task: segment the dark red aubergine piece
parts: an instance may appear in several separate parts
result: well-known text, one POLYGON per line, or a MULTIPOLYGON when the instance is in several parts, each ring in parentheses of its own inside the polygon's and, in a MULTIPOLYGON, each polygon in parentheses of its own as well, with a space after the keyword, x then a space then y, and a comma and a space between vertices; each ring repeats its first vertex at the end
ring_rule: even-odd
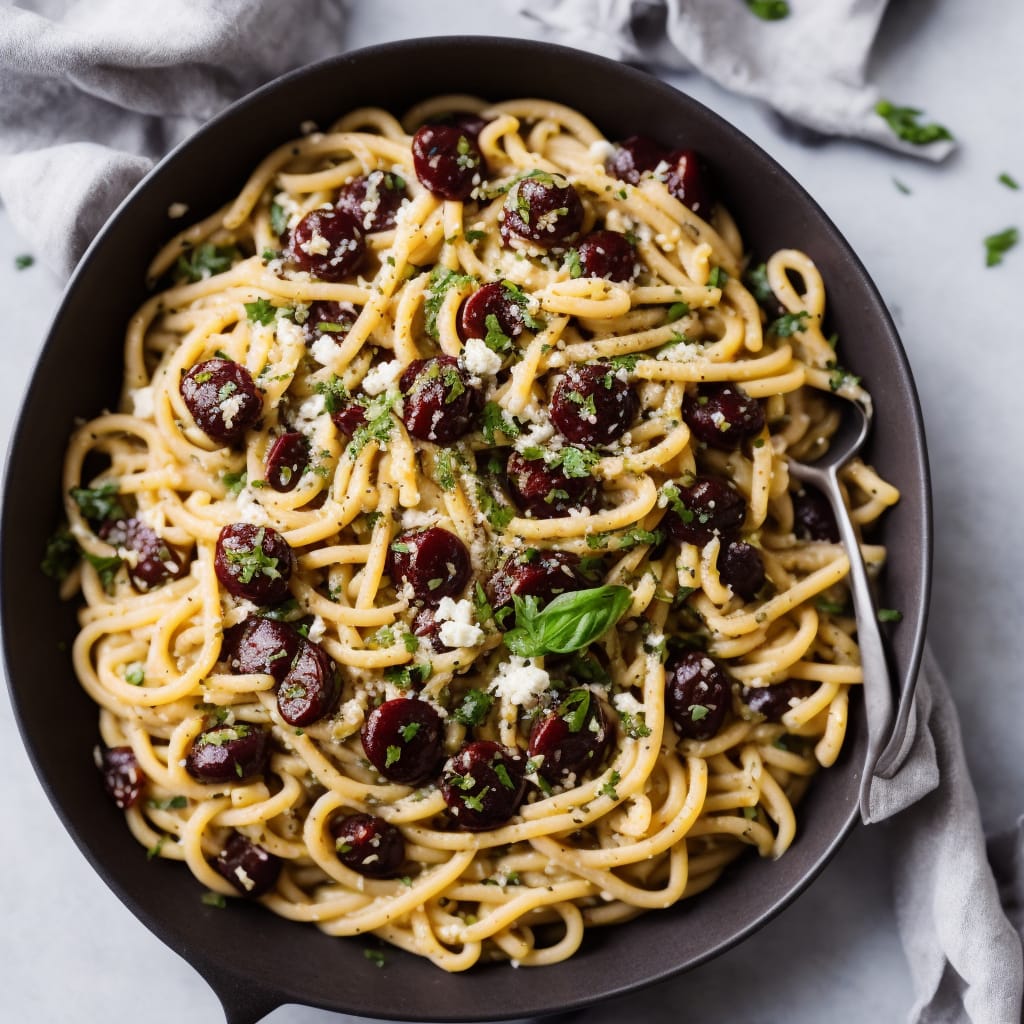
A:
POLYGON ((669 151, 647 136, 634 135, 617 144, 614 152, 608 159, 605 166, 608 174, 630 184, 637 185, 644 174, 653 172, 662 162, 667 163, 669 159, 669 151))
POLYGON ((723 723, 731 703, 731 686, 729 678, 719 662, 700 651, 687 651, 666 666, 666 712, 681 738, 704 741, 716 735, 723 723))
POLYGON ((748 602, 754 600, 766 582, 766 577, 763 559, 759 550, 752 545, 741 541, 731 541, 720 549, 717 566, 720 581, 731 589, 741 599, 748 602))
POLYGON ((200 783, 219 784, 246 781, 263 774, 269 757, 269 734, 265 729, 245 723, 238 723, 234 725, 218 725, 204 730, 196 737, 186 756, 186 771, 200 783))
POLYGON ((363 262, 366 250, 363 230, 360 221, 346 209, 334 208, 329 210, 315 209, 306 214, 294 228, 287 254, 298 268, 321 280, 337 282, 355 274, 363 262))
POLYGON ((420 785, 435 777, 444 758, 442 721, 437 711, 425 701, 415 698, 397 698, 382 703, 368 714, 361 731, 362 744, 368 759, 382 776, 392 781, 407 785, 420 785))
POLYGON ((469 743, 445 764, 440 789, 454 821, 462 831, 482 831, 502 826, 518 811, 525 794, 525 758, 520 751, 510 749, 492 741, 481 740, 469 743))
POLYGON ((260 616, 252 616, 225 632, 220 659, 227 662, 232 673, 247 674, 268 674, 273 676, 276 682, 280 683, 288 673, 299 650, 301 637, 298 631, 288 623, 260 616))
POLYGON ((537 177, 527 177, 520 180, 509 190, 499 218, 499 230, 505 244, 510 245, 515 240, 524 241, 542 249, 560 252, 573 243, 578 236, 584 220, 584 207, 573 185, 559 175, 545 175, 537 177))
POLYGON ((482 397, 478 388, 470 382, 470 377, 455 357, 444 355, 413 361, 404 371, 400 379, 400 388, 404 397, 402 418, 406 428, 413 437, 443 445, 451 444, 474 429, 476 419, 482 407, 482 397))
POLYGON ((484 339, 488 333, 488 317, 493 315, 502 333, 511 339, 518 337, 525 328, 524 309, 502 282, 491 282, 480 287, 462 302, 457 316, 457 331, 462 341, 472 338, 484 339))
POLYGON ((839 530, 832 507, 827 498, 819 491, 813 488, 802 487, 792 497, 794 517, 794 533, 799 539, 839 543, 839 530))
POLYGON ((243 895, 255 898, 263 895, 274 887, 280 874, 282 863, 280 858, 272 854, 240 833, 234 831, 214 863, 215 869, 243 895))
POLYGON ((412 143, 413 164, 418 181, 433 194, 443 199, 454 200, 466 200, 487 175, 487 169, 474 134, 454 124, 425 124, 415 133, 412 143))
POLYGON ((710 174, 704 161, 694 150, 680 149, 673 152, 668 158, 669 168, 666 177, 666 185, 670 193, 697 215, 706 221, 710 221, 715 202, 715 198, 710 181, 710 174))
POLYGON ((118 548, 125 548, 137 554, 136 561, 128 566, 129 576, 136 588, 144 593, 168 581, 181 578, 187 574, 188 567, 174 550, 148 526, 135 517, 105 522, 99 531, 99 536, 108 543, 118 548))
POLYGON ((676 541, 689 543, 704 547, 714 536, 729 537, 740 530, 746 515, 746 502, 741 494, 722 479, 714 477, 697 477, 692 483, 678 485, 679 494, 682 510, 669 509, 661 523, 676 541))
POLYGON ((506 468, 510 492, 515 503, 525 516, 535 518, 554 518, 568 516, 571 511, 586 507, 592 510, 596 508, 600 499, 600 487, 592 476, 568 478, 558 467, 548 466, 543 459, 529 459, 515 450, 509 454, 506 468))
POLYGON ((572 364, 558 380, 552 395, 550 413, 552 421, 561 434, 574 443, 588 445, 608 445, 621 437, 635 420, 639 412, 640 404, 633 385, 619 377, 615 368, 607 361, 587 364, 572 364))
POLYGON ((818 683, 808 680, 789 679, 762 687, 742 687, 741 692, 741 700, 755 714, 763 715, 769 722, 779 722, 782 718, 793 706, 792 702, 799 702, 811 696, 818 688, 818 683))
POLYGON ((278 532, 271 528, 245 523, 234 523, 224 527, 220 532, 215 551, 214 569, 218 579, 227 591, 236 597, 267 605, 279 603, 287 598, 294 559, 290 546, 278 532))
POLYGON ((282 719, 290 725, 297 727, 309 726, 331 714, 336 709, 340 694, 339 678, 334 662, 320 645, 300 637, 297 652, 287 672, 277 688, 277 707, 282 719))
POLYGON ((625 282, 633 279, 639 271, 639 266, 636 248, 623 233, 607 230, 600 230, 589 233, 579 244, 578 252, 581 275, 585 277, 603 278, 617 282, 625 282))
POLYGON ((335 205, 353 216, 366 233, 375 233, 392 229, 396 223, 398 210, 408 193, 403 179, 394 173, 376 170, 369 174, 357 177, 340 189, 335 205))
POLYGON ((358 312, 352 304, 318 299, 310 304, 303 326, 307 342, 311 342, 323 334, 328 334, 337 340, 340 344, 358 317, 358 312))
POLYGON ((310 449, 309 441, 303 433, 295 431, 280 435, 271 447, 266 458, 265 478, 268 484, 276 491, 285 493, 294 489, 309 463, 310 449))
POLYGON ((544 757, 538 772, 551 783, 566 782, 572 774, 578 777, 584 772, 592 770, 600 765, 611 742, 613 733, 599 698, 586 689, 577 689, 570 692, 562 703, 536 719, 531 729, 528 750, 529 758, 544 757))
POLYGON ((387 571, 396 587, 406 583, 411 586, 416 600, 436 605, 444 596, 453 597, 461 593, 470 578, 472 570, 469 553, 462 541, 449 531, 439 527, 433 527, 423 530, 402 532, 391 542, 387 562, 387 571))
POLYGON ((335 849, 339 860, 347 867, 367 877, 381 879, 396 877, 405 859, 405 841, 400 829, 377 816, 364 813, 356 813, 347 815, 336 815, 329 822, 328 829, 335 842, 335 849))
POLYGON ((130 746, 117 746, 101 750, 98 746, 94 752, 97 767, 101 774, 104 790, 119 809, 125 810, 137 803, 142 793, 145 777, 130 746))
POLYGON ((761 432, 765 423, 764 408, 758 400, 750 397, 737 383, 705 384, 685 396, 683 406, 683 418, 696 438, 710 446, 724 451, 737 450, 743 443, 761 432))
POLYGON ((246 368, 230 360, 215 357, 191 367, 182 378, 179 387, 183 400, 198 427, 213 440, 225 445, 230 445, 241 439, 249 428, 255 425, 262 415, 262 395, 246 368))

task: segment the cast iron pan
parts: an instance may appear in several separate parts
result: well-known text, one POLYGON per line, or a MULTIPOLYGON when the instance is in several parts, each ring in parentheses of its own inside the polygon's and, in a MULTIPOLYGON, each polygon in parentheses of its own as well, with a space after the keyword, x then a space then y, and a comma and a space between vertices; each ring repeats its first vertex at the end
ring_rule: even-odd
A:
POLYGON ((258 160, 311 119, 323 125, 357 106, 378 104, 399 113, 422 98, 444 92, 474 93, 493 100, 531 94, 568 103, 589 115, 611 139, 644 132, 668 144, 694 147, 706 156, 751 252, 762 256, 779 247, 799 247, 815 259, 829 289, 829 327, 841 336, 843 361, 866 380, 878 411, 871 458, 882 474, 902 488, 902 503, 886 517, 882 538, 891 551, 883 601, 905 615, 891 637, 891 657, 904 705, 911 694, 922 643, 929 576, 930 518, 926 456, 919 407, 904 352, 880 297, 844 239, 807 194, 759 148, 703 106, 643 73, 595 56, 545 44, 484 38, 433 38, 375 47, 324 62, 284 77, 235 105, 164 160, 127 199, 85 255, 64 297, 38 364, 12 443, 3 498, 1 595, 8 679, 23 737, 45 789, 68 830, 108 885, 154 933, 196 967, 218 992, 231 1024, 254 1022, 280 1004, 299 1003, 378 1018, 462 1021, 523 1017, 577 1008, 699 965, 751 933, 792 900, 822 868, 856 820, 858 782, 866 744, 857 706, 844 752, 836 767, 819 775, 799 812, 799 838, 779 862, 744 858, 710 891, 667 912, 651 913, 623 926, 591 932, 578 955, 535 976, 500 964, 449 976, 426 961, 393 950, 383 972, 363 956, 364 940, 335 939, 237 900, 225 912, 201 905, 198 885, 181 864, 147 860, 99 784, 90 753, 97 740, 97 710, 76 683, 66 648, 75 633, 74 609, 59 602, 55 585, 38 571, 41 554, 57 519, 60 465, 74 416, 92 416, 118 398, 124 325, 146 296, 143 272, 156 249, 180 226, 166 219, 171 203, 188 203, 190 220, 205 216, 235 194, 258 160))

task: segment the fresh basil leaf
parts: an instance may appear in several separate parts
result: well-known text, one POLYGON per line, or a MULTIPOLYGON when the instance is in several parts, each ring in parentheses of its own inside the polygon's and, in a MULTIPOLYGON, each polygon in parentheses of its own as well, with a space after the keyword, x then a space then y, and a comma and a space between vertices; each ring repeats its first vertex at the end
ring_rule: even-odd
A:
POLYGON ((591 589, 561 594, 540 610, 535 599, 531 597, 525 599, 513 594, 516 622, 516 626, 505 635, 505 643, 511 652, 522 657, 536 657, 551 653, 568 654, 582 649, 596 640, 620 619, 631 603, 632 593, 624 586, 607 585, 591 589))
POLYGON ((875 107, 875 112, 883 117, 894 134, 901 139, 915 145, 923 145, 940 140, 950 140, 954 138, 947 128, 936 123, 918 124, 917 119, 923 112, 917 108, 897 106, 885 99, 880 99, 875 107))

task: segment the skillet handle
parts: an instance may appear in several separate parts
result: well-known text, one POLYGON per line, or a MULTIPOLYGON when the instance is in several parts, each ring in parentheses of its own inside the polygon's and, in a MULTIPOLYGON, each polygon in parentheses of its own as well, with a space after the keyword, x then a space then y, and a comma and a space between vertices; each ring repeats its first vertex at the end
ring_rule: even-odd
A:
POLYGON ((253 985, 251 981, 243 981, 219 965, 205 964, 195 965, 221 1002, 225 1015, 226 1024, 257 1024, 285 1002, 272 990, 253 985))

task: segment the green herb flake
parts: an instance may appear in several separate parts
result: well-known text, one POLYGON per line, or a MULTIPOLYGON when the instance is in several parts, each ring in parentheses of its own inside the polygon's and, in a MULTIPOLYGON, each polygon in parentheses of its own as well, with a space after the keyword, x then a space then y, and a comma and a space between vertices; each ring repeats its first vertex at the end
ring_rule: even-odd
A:
POLYGON ((476 498, 481 510, 488 524, 492 529, 500 531, 504 530, 515 516, 515 510, 500 501, 480 483, 476 490, 476 498))
POLYGON ((493 704, 494 697, 485 690, 471 689, 464 696, 461 704, 453 713, 454 720, 458 723, 468 727, 475 727, 481 725, 487 717, 493 704))
POLYGON ((558 708, 558 714, 568 725, 570 733, 579 733, 584 727, 591 705, 591 695, 589 690, 584 688, 573 690, 562 702, 558 708))
POLYGON ((363 952, 365 958, 372 962, 376 967, 381 968, 385 967, 385 958, 383 953, 379 950, 368 948, 364 948, 363 952))
POLYGON ((780 338, 789 337, 806 329, 806 321, 810 314, 804 310, 796 313, 786 313, 775 320, 768 326, 768 332, 780 338))
POLYGON ((747 806, 743 808, 743 817, 748 820, 755 820, 757 816, 757 811, 756 807, 747 806))
POLYGON ((641 356, 630 354, 625 355, 613 356, 610 360, 611 365, 617 370, 624 369, 630 373, 634 372, 641 356))
POLYGON ((671 323, 678 320, 690 312, 690 306, 684 301, 678 301, 669 306, 666 318, 666 323, 671 323))
POLYGON ((200 898, 203 905, 220 909, 225 909, 227 904, 225 896, 219 893, 212 891, 207 891, 202 894, 200 898))
POLYGON ((396 666, 390 666, 384 669, 383 674, 385 679, 401 689, 407 689, 413 686, 424 683, 430 676, 433 668, 429 662, 424 663, 414 663, 396 666))
POLYGON ((506 766, 503 762, 495 760, 492 764, 492 768, 501 785, 505 788, 512 790, 516 788, 514 783, 511 778, 506 766))
POLYGON ((903 615, 898 609, 878 608, 877 613, 878 621, 885 623, 892 622, 894 623, 902 621, 903 615))
POLYGON ((953 136, 946 127, 935 123, 919 124, 917 118, 924 112, 916 108, 898 106, 885 99, 880 99, 875 107, 875 112, 883 118, 897 137, 914 145, 923 145, 942 140, 952 140, 953 136))
POLYGON ((467 241, 472 242, 479 241, 486 237, 486 232, 482 230, 471 229, 464 232, 464 237, 467 241))
POLYGON ((261 527, 256 534, 252 547, 240 550, 224 547, 224 553, 228 564, 241 567, 237 577, 241 583, 248 584, 258 575, 263 575, 270 579, 279 579, 281 574, 278 569, 278 559, 267 555, 263 548, 265 536, 265 528, 261 527))
POLYGON ((192 283, 200 281, 230 269, 235 259, 240 258, 240 254, 235 246, 216 246, 208 242, 180 255, 176 265, 176 274, 179 279, 192 283))
POLYGON ((151 799, 147 800, 147 806, 153 809, 160 810, 182 809, 188 806, 188 799, 184 796, 178 795, 173 797, 162 800, 151 799))
POLYGON ((277 308, 267 299, 261 297, 252 302, 244 303, 247 319, 252 322, 268 326, 276 320, 277 308))
POLYGON ((496 314, 487 314, 485 318, 486 331, 484 341, 488 348, 497 353, 501 353, 509 349, 512 344, 511 339, 503 331, 499 320, 496 314))
POLYGON ((476 278, 469 275, 462 275, 448 268, 439 266, 432 270, 424 302, 425 328, 428 334, 437 341, 439 337, 437 318, 447 293, 454 288, 459 289, 476 283, 476 278))
POLYGON ((710 712, 710 708, 701 704, 690 704, 687 709, 693 722, 698 722, 706 718, 710 712))
POLYGON ((236 473, 227 472, 221 475, 221 480, 230 495, 236 496, 245 488, 247 481, 247 471, 243 471, 236 473))
POLYGON ((635 715, 629 712, 621 711, 619 714, 622 727, 627 736, 634 739, 646 738, 651 735, 651 729, 646 724, 644 712, 639 712, 635 715))
POLYGON ((1010 227, 1001 232, 987 236, 984 240, 986 251, 986 267, 996 266, 1003 262, 1003 256, 1019 242, 1019 230, 1014 227, 1010 227))
POLYGON ((901 193, 905 195, 909 195, 912 194, 912 190, 902 181, 894 176, 891 180, 895 188, 901 193))
POLYGON ((614 801, 618 800, 619 796, 615 788, 617 784, 621 781, 621 774, 617 771, 613 770, 610 775, 609 779, 604 783, 599 791, 601 795, 605 796, 614 801))
POLYGON ((89 521, 101 523, 110 520, 116 520, 124 518, 126 514, 124 507, 120 502, 117 482, 109 482, 97 488, 71 488, 70 494, 82 513, 89 521))
POLYGON ((848 616, 852 613, 846 604, 825 600, 827 599, 819 599, 815 601, 815 609, 821 613, 833 615, 844 615, 848 616))
POLYGON ((62 524, 47 541, 40 567, 42 572, 49 577, 62 583, 74 568, 81 556, 81 551, 78 545, 66 524, 62 524))
POLYGON ((386 752, 385 767, 389 767, 399 761, 402 755, 401 747, 394 745, 389 745, 386 752))
POLYGON ((147 849, 146 856, 147 860, 151 860, 159 856, 164 845, 169 837, 166 835, 161 835, 153 846, 147 849))
POLYGON ((775 21, 787 18, 791 12, 787 0, 746 0, 747 8, 757 17, 766 21, 775 21))
POLYGON ((830 361, 826 366, 830 370, 829 381, 829 386, 832 392, 837 392, 846 386, 855 387, 860 384, 861 378, 855 375, 834 361, 830 361))
POLYGON ((18 254, 14 260, 14 265, 16 270, 21 271, 29 268, 35 264, 35 258, 30 254, 18 254))
POLYGON ((1004 172, 999 175, 997 181, 1009 189, 1016 191, 1021 190, 1021 185, 1008 173, 1004 172))
POLYGON ((707 283, 709 287, 724 288, 729 279, 726 271, 718 266, 714 266, 709 274, 707 283))
POLYGON ((272 231, 279 237, 287 231, 288 227, 289 216, 284 207, 275 201, 271 203, 269 212, 272 231))
POLYGON ((316 392, 323 396, 325 410, 328 414, 333 414, 342 410, 348 403, 348 392, 342 379, 337 375, 332 373, 330 377, 326 380, 316 382, 315 387, 316 392))
POLYGON ((571 279, 575 279, 580 278, 583 274, 583 270, 580 259, 579 251, 574 248, 570 248, 566 254, 563 263, 563 268, 568 270, 571 279))
POLYGON ((404 743, 409 743, 416 735, 420 731, 421 723, 417 722, 410 722, 400 728, 399 732, 404 743))
POLYGON ((544 323, 532 315, 529 311, 531 300, 518 285, 506 280, 502 282, 502 288, 508 298, 520 307, 524 324, 528 328, 535 331, 540 330, 544 327, 544 323))
POLYGON ((104 590, 109 594, 113 589, 113 582, 123 561, 117 556, 97 556, 84 551, 84 556, 97 572, 104 590))
POLYGON ((141 662, 134 662, 126 666, 124 675, 125 681, 131 685, 140 686, 143 684, 145 677, 145 665, 141 662))

